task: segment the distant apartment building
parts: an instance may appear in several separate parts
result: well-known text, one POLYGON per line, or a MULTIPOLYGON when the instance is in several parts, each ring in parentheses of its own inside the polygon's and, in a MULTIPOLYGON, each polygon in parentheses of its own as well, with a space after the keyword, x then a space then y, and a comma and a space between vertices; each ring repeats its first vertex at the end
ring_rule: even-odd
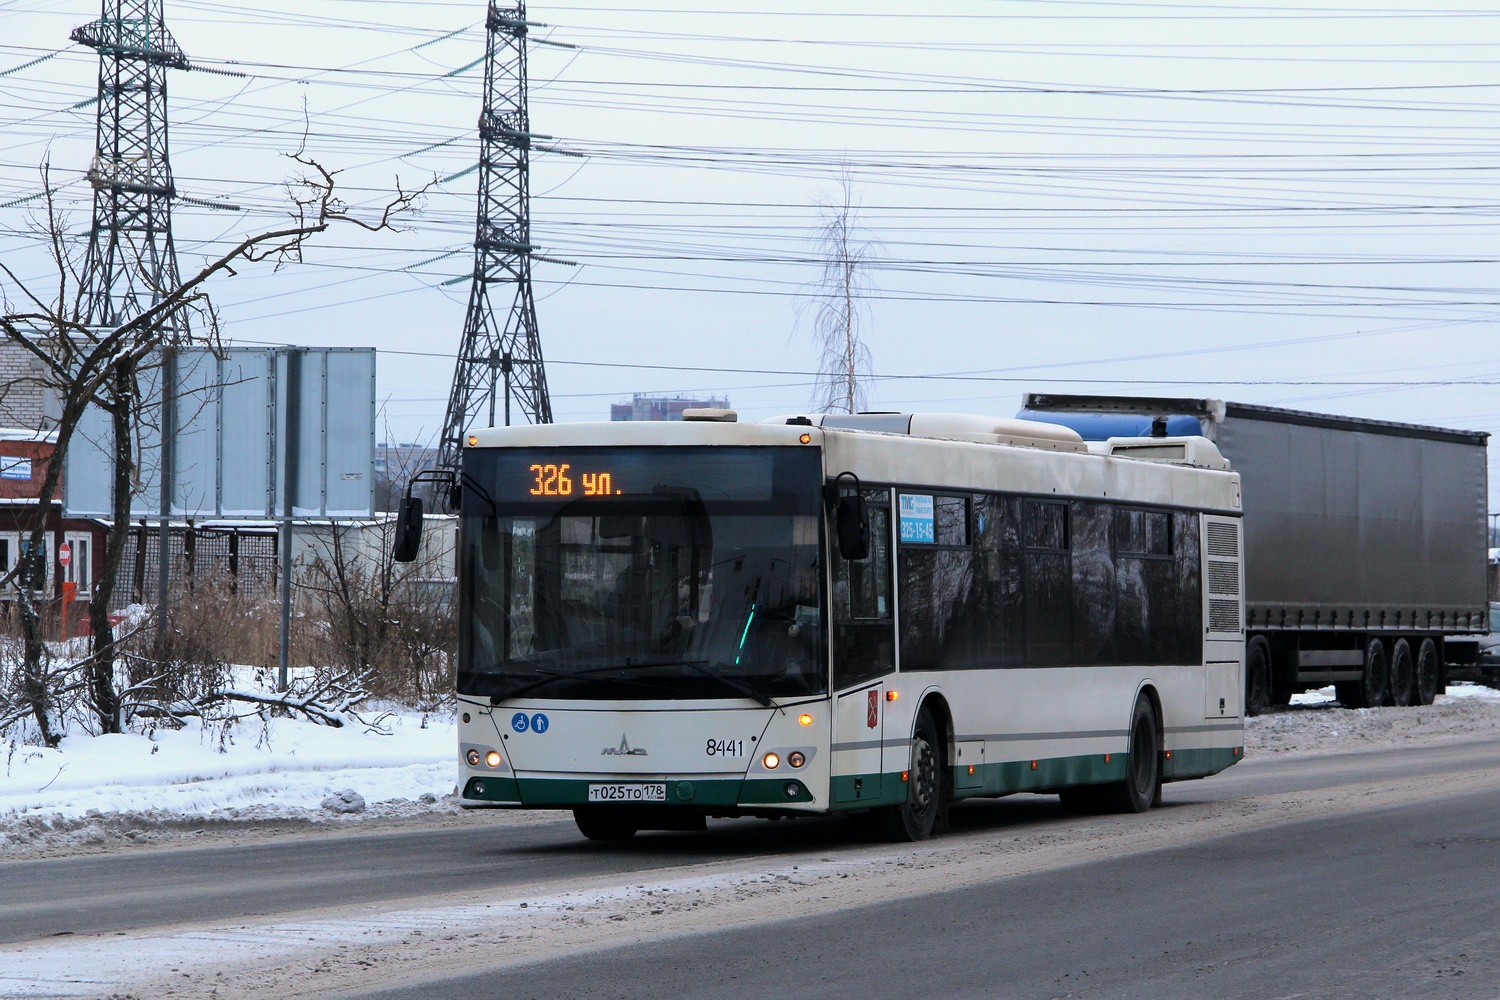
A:
POLYGON ((610 421, 652 421, 683 420, 683 410, 693 408, 709 408, 730 409, 730 401, 726 398, 693 399, 684 397, 634 393, 631 401, 611 404, 610 421))
POLYGON ((436 467, 439 452, 437 448, 413 443, 378 442, 376 446, 374 461, 375 489, 375 510, 380 511, 393 511, 397 509, 399 499, 404 493, 408 480, 419 471, 436 467))

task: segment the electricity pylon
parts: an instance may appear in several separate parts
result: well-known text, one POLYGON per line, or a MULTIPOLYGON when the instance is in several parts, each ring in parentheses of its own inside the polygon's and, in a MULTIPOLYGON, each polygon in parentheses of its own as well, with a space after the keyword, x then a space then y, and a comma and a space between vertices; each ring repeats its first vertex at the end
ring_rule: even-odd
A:
POLYGON ((488 7, 483 109, 479 120, 480 150, 474 267, 467 314, 439 449, 439 468, 456 469, 464 431, 478 423, 510 423, 513 409, 531 423, 550 423, 552 418, 531 285, 532 251, 529 211, 529 154, 532 140, 527 107, 527 25, 524 0, 501 4, 492 0, 488 7), (497 412, 497 398, 503 398, 503 411, 497 412))
MULTIPOLYGON (((99 52, 95 155, 87 175, 94 192, 92 221, 82 283, 84 323, 113 328, 143 313, 180 285, 171 221, 171 203, 176 194, 168 157, 166 71, 190 68, 187 58, 165 27, 162 0, 103 0, 100 19, 73 30, 70 38, 99 52)), ((169 361, 162 366, 161 445, 158 456, 160 507, 157 578, 158 644, 166 637, 170 566, 170 521, 171 471, 173 467, 175 395, 171 383, 173 364, 169 361)), ((186 323, 177 311, 163 331, 165 344, 175 348, 187 335, 186 323)))
MULTIPOLYGON (((171 203, 176 194, 168 158, 166 70, 190 68, 187 58, 164 26, 162 0, 103 0, 101 18, 72 31, 70 38, 99 52, 95 156, 87 174, 94 191, 92 222, 83 278, 85 323, 113 327, 143 312, 180 283, 171 227, 171 203)), ((177 341, 186 331, 178 330, 168 341, 177 341)))

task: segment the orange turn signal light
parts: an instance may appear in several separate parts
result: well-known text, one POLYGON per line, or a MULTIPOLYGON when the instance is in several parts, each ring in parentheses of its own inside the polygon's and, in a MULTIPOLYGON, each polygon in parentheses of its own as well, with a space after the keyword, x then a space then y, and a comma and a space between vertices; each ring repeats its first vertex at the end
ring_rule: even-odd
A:
POLYGON ((477 435, 472 434, 467 436, 467 441, 470 446, 476 446, 478 442, 477 435))
POLYGON ((798 721, 801 726, 810 726, 813 722, 813 716, 807 713, 803 713, 799 717, 798 721))
POLYGON ((896 701, 899 697, 899 693, 894 690, 888 690, 886 693, 886 699, 891 702, 896 701))
POLYGON ((900 780, 903 782, 909 782, 909 771, 904 770, 901 772, 901 776, 900 780))
POLYGON ((1038 765, 1038 761, 1032 760, 1030 763, 1030 767, 1033 771, 1037 770, 1038 765))
POLYGON ((810 443, 811 439, 811 435, 808 433, 802 433, 799 437, 800 443, 805 444, 810 443))

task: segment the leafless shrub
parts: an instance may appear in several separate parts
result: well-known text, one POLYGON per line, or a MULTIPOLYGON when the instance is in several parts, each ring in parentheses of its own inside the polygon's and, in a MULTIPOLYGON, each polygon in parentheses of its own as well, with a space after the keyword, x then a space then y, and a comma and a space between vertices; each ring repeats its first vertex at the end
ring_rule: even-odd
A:
POLYGON ((314 659, 359 673, 375 696, 429 709, 447 701, 452 692, 452 653, 456 641, 452 581, 436 574, 432 559, 409 564, 393 564, 389 555, 391 541, 389 524, 363 530, 374 535, 356 543, 348 526, 330 525, 299 574, 307 615, 324 627, 314 659))

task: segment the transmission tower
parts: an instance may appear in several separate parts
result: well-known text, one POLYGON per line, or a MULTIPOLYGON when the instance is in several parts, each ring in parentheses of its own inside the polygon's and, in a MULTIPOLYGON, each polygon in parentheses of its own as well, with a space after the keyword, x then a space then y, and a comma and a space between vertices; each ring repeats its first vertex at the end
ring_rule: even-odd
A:
POLYGON ((524 0, 503 4, 492 1, 488 7, 483 109, 479 121, 478 207, 473 275, 467 313, 439 450, 439 467, 456 469, 464 432, 475 423, 510 423, 513 409, 532 423, 550 423, 552 418, 531 285, 531 253, 529 206, 529 154, 532 138, 527 107, 527 26, 524 0), (497 400, 503 398, 503 409, 497 413, 497 400))
MULTIPOLYGON (((168 160, 166 70, 190 68, 187 58, 164 26, 162 0, 103 0, 101 18, 72 31, 70 38, 97 51, 100 57, 97 98, 96 153, 87 175, 94 191, 92 220, 83 281, 85 323, 114 327, 147 309, 180 283, 170 218, 175 189, 168 160)), ((186 331, 178 329, 169 339, 178 340, 186 331)))
MULTIPOLYGON (((92 221, 82 283, 84 323, 113 328, 148 310, 180 283, 171 227, 171 203, 176 194, 168 159, 166 71, 189 68, 187 58, 165 27, 161 0, 103 0, 100 19, 73 30, 71 39, 96 50, 100 58, 97 95, 96 152, 87 175, 94 192, 92 221)), ((158 455, 161 511, 157 572, 158 642, 166 636, 170 565, 170 505, 175 403, 170 361, 162 366, 161 446, 158 455)), ((164 331, 166 344, 174 346, 187 336, 186 322, 173 317, 164 331)))

